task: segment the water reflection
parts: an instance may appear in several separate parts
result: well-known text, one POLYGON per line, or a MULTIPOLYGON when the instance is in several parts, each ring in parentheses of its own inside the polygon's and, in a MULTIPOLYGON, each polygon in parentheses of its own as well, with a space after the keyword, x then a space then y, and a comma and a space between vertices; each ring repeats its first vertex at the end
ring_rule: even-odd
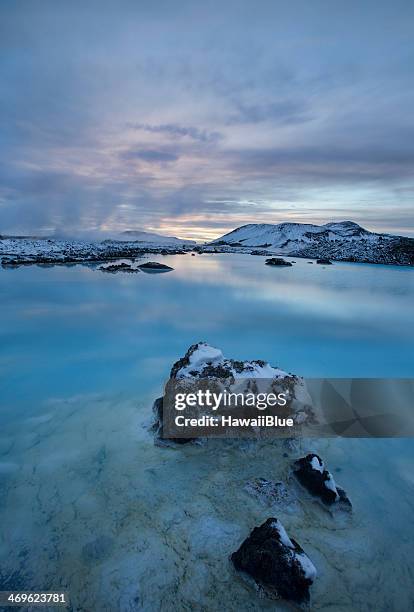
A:
POLYGON ((147 385, 161 386, 173 362, 194 342, 203 339, 222 348, 225 354, 237 358, 263 358, 285 369, 308 376, 412 376, 414 369, 413 270, 398 267, 338 264, 326 268, 300 260, 291 268, 272 268, 264 265, 264 258, 240 255, 164 256, 161 261, 174 267, 174 271, 164 275, 128 274, 107 274, 82 266, 67 268, 25 268, 1 271, 0 364, 3 416, 7 408, 17 412, 20 403, 28 410, 36 410, 37 401, 49 394, 112 391, 135 393, 147 385), (152 369, 144 363, 157 364, 152 369))

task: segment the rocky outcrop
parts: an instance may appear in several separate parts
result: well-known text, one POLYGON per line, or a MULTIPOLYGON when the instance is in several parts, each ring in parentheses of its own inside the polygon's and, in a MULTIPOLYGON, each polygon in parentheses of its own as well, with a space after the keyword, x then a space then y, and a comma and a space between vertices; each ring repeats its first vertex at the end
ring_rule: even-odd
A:
POLYGON ((267 595, 273 598, 281 598, 299 604, 307 604, 311 598, 309 589, 316 577, 316 569, 311 561, 299 544, 287 534, 281 522, 276 518, 269 518, 260 526, 255 528, 237 551, 230 556, 236 570, 247 573, 267 595))
POLYGON ((332 265, 332 262, 328 259, 322 258, 318 258, 316 262, 317 264, 328 265, 332 265))
POLYGON ((282 266, 289 267, 293 264, 287 261, 282 258, 273 257, 266 260, 265 264, 271 266, 282 266))
POLYGON ((135 262, 123 260, 113 261, 102 264, 98 266, 98 270, 105 272, 112 273, 122 272, 135 273, 140 272, 139 268, 135 262))
POLYGON ((311 453, 296 461, 294 465, 294 475, 302 486, 306 488, 309 492, 320 500, 324 505, 331 506, 338 504, 347 509, 351 509, 352 505, 345 491, 337 485, 331 473, 326 469, 323 461, 317 454, 311 453))

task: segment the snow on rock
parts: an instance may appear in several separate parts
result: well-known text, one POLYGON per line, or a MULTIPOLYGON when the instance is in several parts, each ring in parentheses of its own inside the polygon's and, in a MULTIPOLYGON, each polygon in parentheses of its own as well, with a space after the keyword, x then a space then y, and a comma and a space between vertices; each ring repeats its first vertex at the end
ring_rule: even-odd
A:
POLYGON ((221 351, 203 342, 201 342, 194 346, 194 350, 189 349, 188 355, 189 363, 186 368, 182 368, 177 374, 180 376, 185 376, 191 372, 195 372, 200 373, 204 366, 208 364, 211 365, 221 363, 225 360, 221 351))
POLYGON ((414 239, 405 237, 386 234, 373 233, 350 221, 331 223, 319 226, 312 224, 295 223, 267 224, 251 224, 240 227, 210 243, 211 248, 226 250, 240 249, 246 251, 250 246, 250 252, 259 253, 257 247, 270 252, 298 257, 307 257, 325 260, 349 261, 409 265, 414 265, 414 239), (251 247, 257 248, 251 252, 251 247))
POLYGON ((295 556, 301 565, 305 575, 305 577, 313 582, 317 575, 317 571, 315 567, 307 555, 299 553, 295 556))
POLYGON ((294 548, 294 546, 281 522, 277 519, 271 523, 271 526, 278 532, 280 541, 286 546, 292 549, 294 548))
POLYGON ((337 503, 349 509, 352 507, 351 503, 345 491, 337 485, 331 473, 326 469, 323 461, 318 455, 311 453, 297 460, 294 465, 294 474, 298 481, 313 495, 317 497, 326 505, 331 506, 337 503))
POLYGON ((316 470, 320 472, 321 473, 323 473, 324 469, 324 465, 320 458, 316 455, 314 455, 311 460, 311 466, 313 470, 316 470))
POLYGON ((231 559, 236 569, 249 575, 266 594, 273 598, 281 598, 299 604, 307 604, 310 599, 309 589, 316 577, 317 573, 315 566, 298 543, 294 539, 290 538, 280 520, 276 518, 268 518, 263 524, 255 528, 242 544, 238 550, 231 555, 231 559))
POLYGON ((205 342, 200 342, 191 346, 183 357, 174 364, 171 371, 171 378, 227 378, 232 377, 233 379, 252 378, 265 378, 263 379, 280 378, 289 376, 286 372, 278 368, 271 366, 266 362, 261 360, 245 361, 239 361, 225 358, 220 350, 209 345, 205 342))

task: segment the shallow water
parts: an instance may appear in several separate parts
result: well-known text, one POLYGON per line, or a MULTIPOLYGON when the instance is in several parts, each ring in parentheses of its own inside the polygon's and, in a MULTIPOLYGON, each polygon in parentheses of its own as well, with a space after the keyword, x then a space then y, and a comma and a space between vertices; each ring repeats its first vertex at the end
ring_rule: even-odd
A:
POLYGON ((414 376, 413 269, 340 263, 325 268, 299 259, 293 268, 277 269, 264 266, 263 258, 240 255, 190 255, 161 258, 176 269, 166 274, 109 275, 85 267, 0 269, 0 525, 0 572, 4 588, 68 589, 73 610, 259 610, 284 609, 283 603, 264 600, 233 571, 228 557, 253 527, 275 514, 312 559, 320 573, 312 589, 313 610, 407 610, 413 608, 414 468, 413 440, 361 440, 311 441, 289 450, 285 445, 211 440, 205 445, 177 449, 156 447, 148 430, 153 399, 159 395, 172 363, 194 342, 203 339, 221 348, 226 356, 236 358, 263 358, 280 367, 307 376, 414 376), (355 506, 352 519, 333 517, 300 493, 293 506, 266 508, 243 489, 248 478, 263 477, 275 480, 287 478, 290 463, 301 451, 320 450, 339 484, 346 489, 355 506))

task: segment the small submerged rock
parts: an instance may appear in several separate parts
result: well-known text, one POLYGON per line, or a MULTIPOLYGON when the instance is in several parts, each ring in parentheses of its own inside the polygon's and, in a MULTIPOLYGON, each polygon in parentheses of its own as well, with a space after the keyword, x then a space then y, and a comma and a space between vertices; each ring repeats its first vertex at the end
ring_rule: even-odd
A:
POLYGON ((310 597, 309 589, 316 577, 317 572, 312 562, 298 543, 289 537, 280 521, 276 518, 269 518, 260 526, 255 528, 242 544, 238 550, 231 555, 231 560, 237 570, 247 573, 265 593, 272 598, 282 598, 300 605, 309 603, 310 597))
POLYGON ((266 260, 265 264, 267 265, 274 266, 284 266, 288 267, 292 266, 292 263, 283 259, 284 258, 273 257, 275 258, 270 258, 266 260))
POLYGON ((304 487, 313 495, 317 497, 326 505, 331 506, 334 504, 340 504, 347 509, 351 509, 352 505, 346 493, 341 487, 337 486, 331 473, 326 469, 323 461, 317 454, 311 453, 296 461, 294 465, 294 475, 303 487, 304 487))
POLYGON ((321 258, 319 259, 317 259, 316 262, 317 264, 328 265, 332 265, 332 261, 328 260, 330 259, 321 258))
POLYGON ((244 490, 250 495, 259 501, 262 505, 269 506, 274 506, 276 505, 280 507, 292 506, 296 506, 297 502, 291 491, 289 489, 283 482, 279 481, 275 482, 264 478, 255 478, 248 481, 244 487, 244 490))
POLYGON ((158 262, 154 262, 150 261, 139 265, 139 267, 142 271, 151 272, 164 272, 171 271, 174 269, 173 268, 167 265, 158 262))

